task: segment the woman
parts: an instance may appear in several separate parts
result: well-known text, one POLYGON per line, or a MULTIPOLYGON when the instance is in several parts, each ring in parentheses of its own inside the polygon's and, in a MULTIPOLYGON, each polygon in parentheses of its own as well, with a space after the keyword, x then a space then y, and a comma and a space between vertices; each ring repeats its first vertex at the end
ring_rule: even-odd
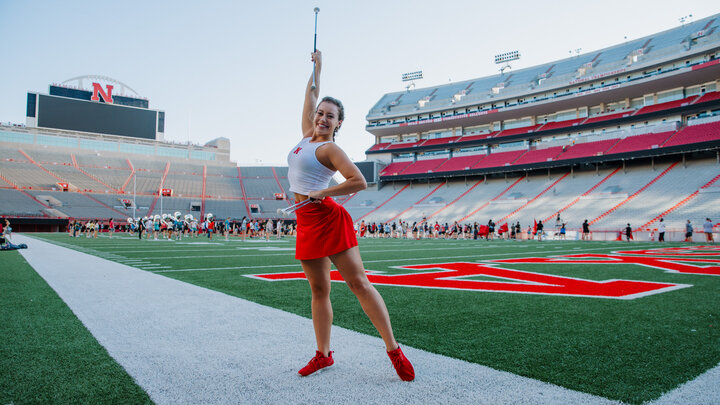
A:
POLYGON ((334 142, 334 138, 344 119, 344 111, 341 103, 335 99, 325 96, 318 105, 319 83, 322 64, 321 53, 317 51, 312 54, 312 59, 315 63, 315 88, 311 84, 313 79, 307 80, 301 125, 303 138, 288 154, 288 180, 296 202, 312 199, 312 203, 305 205, 296 211, 297 221, 296 258, 300 260, 312 293, 311 308, 317 346, 316 354, 305 367, 298 371, 300 375, 307 376, 334 363, 330 349, 330 341, 333 313, 329 294, 331 289, 330 266, 334 264, 350 289, 357 297, 363 309, 383 339, 389 357, 399 376, 406 381, 414 380, 414 370, 395 340, 387 309, 382 298, 367 278, 359 251, 352 220, 347 211, 330 197, 346 195, 365 189, 367 185, 360 171, 334 142), (340 184, 328 188, 330 180, 337 170, 346 180, 340 184))

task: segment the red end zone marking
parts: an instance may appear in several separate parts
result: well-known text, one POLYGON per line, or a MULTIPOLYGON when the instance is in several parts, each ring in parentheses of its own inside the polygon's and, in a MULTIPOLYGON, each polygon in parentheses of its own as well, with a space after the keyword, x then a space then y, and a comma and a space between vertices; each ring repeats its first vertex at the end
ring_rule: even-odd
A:
POLYGON ((688 274, 709 275, 720 276, 720 266, 716 265, 699 266, 699 265, 679 263, 679 261, 686 262, 716 263, 720 264, 720 259, 705 259, 681 256, 675 256, 666 258, 660 257, 628 256, 622 256, 614 254, 577 254, 575 255, 565 255, 547 258, 528 258, 506 259, 489 260, 486 262, 497 263, 514 263, 563 264, 634 264, 648 267, 661 269, 667 272, 672 272, 688 274))
MULTIPOLYGON (((622 299, 631 299, 687 287, 691 285, 624 280, 595 281, 499 268, 488 264, 459 262, 461 263, 449 263, 402 266, 396 268, 416 270, 440 270, 435 271, 396 275, 384 275, 368 272, 368 278, 373 284, 425 288, 431 288, 516 293, 622 299), (471 280, 463 279, 474 276, 486 276, 509 280, 514 282, 471 280)), ((305 273, 280 273, 251 275, 251 277, 272 281, 279 280, 294 280, 305 279, 305 273)), ((337 282, 344 281, 338 271, 331 271, 331 280, 337 282)))

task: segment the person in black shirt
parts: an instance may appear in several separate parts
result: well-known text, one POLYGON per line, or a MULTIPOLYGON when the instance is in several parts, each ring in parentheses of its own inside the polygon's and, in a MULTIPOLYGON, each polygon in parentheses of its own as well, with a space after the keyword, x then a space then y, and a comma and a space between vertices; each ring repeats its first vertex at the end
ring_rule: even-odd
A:
POLYGON ((582 240, 590 240, 589 237, 590 237, 590 233, 588 221, 586 218, 582 225, 582 240))

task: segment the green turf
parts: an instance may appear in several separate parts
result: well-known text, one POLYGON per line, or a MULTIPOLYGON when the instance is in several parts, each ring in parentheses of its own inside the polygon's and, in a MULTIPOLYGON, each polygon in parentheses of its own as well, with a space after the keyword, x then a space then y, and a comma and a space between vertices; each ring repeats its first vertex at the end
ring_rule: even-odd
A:
MULTIPOLYGON (((624 279, 688 284, 692 287, 630 300, 599 299, 593 298, 377 286, 388 306, 396 336, 401 343, 600 396, 635 403, 652 400, 720 363, 720 334, 717 321, 720 316, 720 276, 680 274, 634 265, 566 264, 506 264, 506 268, 594 280, 624 279)), ((265 243, 215 240, 213 245, 127 239, 73 239, 63 235, 41 235, 46 239, 118 261, 141 260, 129 264, 170 277, 223 292, 310 318, 310 291, 305 280, 268 282, 242 276, 249 274, 301 271, 299 263, 293 259, 292 241, 265 243)), ((621 249, 656 246, 649 243, 579 242, 443 241, 361 240, 361 252, 367 269, 397 273, 403 272, 391 266, 533 256, 581 253, 605 253, 621 249)), ((334 283, 332 293, 335 324, 373 335, 377 334, 349 289, 343 283, 334 283)), ((207 242, 207 239, 195 239, 191 242, 207 242)))
POLYGON ((2 340, 0 347, 0 404, 47 403, 153 403, 147 395, 93 337, 65 304, 47 284, 24 260, 17 252, 0 252, 2 263, 0 274, 0 333, 2 340))

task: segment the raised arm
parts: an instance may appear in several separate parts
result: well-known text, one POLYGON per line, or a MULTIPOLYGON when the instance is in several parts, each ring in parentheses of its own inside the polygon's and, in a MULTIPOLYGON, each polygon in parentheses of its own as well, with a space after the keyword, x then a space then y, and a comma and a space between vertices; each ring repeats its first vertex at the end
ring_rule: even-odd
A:
POLYGON ((315 88, 312 87, 313 81, 313 75, 312 72, 306 87, 301 123, 302 132, 304 137, 312 136, 314 115, 319 96, 319 91, 320 75, 322 63, 321 51, 317 51, 310 55, 314 65, 314 74, 315 88))

